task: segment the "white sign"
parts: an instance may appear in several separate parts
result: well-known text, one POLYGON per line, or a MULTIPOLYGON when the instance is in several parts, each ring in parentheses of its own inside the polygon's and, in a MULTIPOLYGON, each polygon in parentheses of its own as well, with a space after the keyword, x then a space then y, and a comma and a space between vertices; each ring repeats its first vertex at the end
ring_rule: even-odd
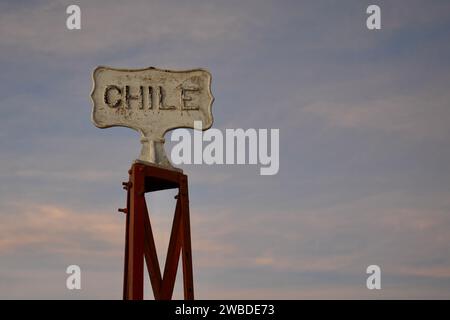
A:
POLYGON ((193 128, 195 121, 202 121, 203 130, 210 128, 213 122, 211 108, 214 98, 211 92, 211 75, 208 71, 199 69, 184 71, 172 71, 153 68, 141 69, 118 69, 106 67, 97 67, 93 73, 94 87, 91 95, 93 102, 92 122, 99 128, 106 128, 116 126, 128 127, 138 131, 141 135, 142 150, 139 160, 170 168, 172 167, 165 154, 164 147, 164 134, 171 129, 180 128, 193 128))

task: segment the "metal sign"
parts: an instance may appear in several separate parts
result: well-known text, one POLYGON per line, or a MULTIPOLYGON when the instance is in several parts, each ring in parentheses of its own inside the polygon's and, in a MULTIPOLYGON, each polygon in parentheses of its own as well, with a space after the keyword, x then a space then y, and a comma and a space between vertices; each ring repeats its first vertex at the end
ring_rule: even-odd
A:
POLYGON ((163 70, 154 68, 140 69, 118 69, 106 67, 97 67, 93 74, 94 87, 91 96, 93 102, 92 121, 98 128, 106 128, 116 126, 130 127, 141 134, 142 151, 138 160, 148 162, 168 168, 173 168, 165 155, 164 146, 164 135, 167 131, 177 128, 193 128, 195 121, 202 121, 203 130, 210 128, 213 122, 213 118, 211 108, 214 98, 211 92, 211 75, 208 71, 201 69, 182 71, 163 70))

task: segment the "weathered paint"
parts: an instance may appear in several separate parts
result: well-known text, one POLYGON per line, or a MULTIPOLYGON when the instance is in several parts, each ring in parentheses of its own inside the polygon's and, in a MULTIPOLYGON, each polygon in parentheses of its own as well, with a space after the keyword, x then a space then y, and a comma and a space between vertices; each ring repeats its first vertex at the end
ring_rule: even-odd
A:
POLYGON ((141 135, 142 150, 138 160, 148 162, 169 168, 173 168, 165 155, 164 146, 164 135, 167 131, 177 128, 193 128, 195 121, 202 121, 204 131, 212 126, 213 118, 211 109, 214 98, 211 92, 211 75, 208 71, 201 69, 182 71, 163 70, 155 68, 137 69, 119 69, 107 67, 99 67, 94 70, 93 77, 93 90, 91 96, 93 102, 92 121, 98 128, 106 128, 116 126, 128 127, 138 131, 141 135))

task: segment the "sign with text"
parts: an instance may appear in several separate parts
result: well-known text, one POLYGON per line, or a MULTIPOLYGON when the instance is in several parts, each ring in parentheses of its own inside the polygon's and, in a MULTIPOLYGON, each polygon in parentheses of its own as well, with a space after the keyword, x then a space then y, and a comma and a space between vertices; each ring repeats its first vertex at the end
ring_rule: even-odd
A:
POLYGON ((208 71, 201 69, 182 71, 161 70, 156 68, 138 69, 118 69, 106 67, 97 67, 93 73, 94 87, 91 95, 93 102, 92 120, 97 127, 102 128, 117 126, 129 127, 141 133, 143 148, 139 160, 170 167, 170 163, 166 157, 163 146, 165 133, 171 129, 180 128, 193 128, 195 121, 202 121, 203 130, 210 128, 213 122, 211 107, 214 99, 211 92, 211 75, 208 71))

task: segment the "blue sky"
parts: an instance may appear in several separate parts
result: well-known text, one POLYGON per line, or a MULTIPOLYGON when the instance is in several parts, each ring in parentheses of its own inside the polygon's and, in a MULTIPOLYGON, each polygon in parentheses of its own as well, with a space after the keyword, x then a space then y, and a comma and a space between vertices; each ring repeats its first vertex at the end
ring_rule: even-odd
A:
MULTIPOLYGON (((260 176, 258 166, 228 166, 186 165, 182 167, 189 176, 196 298, 326 298, 450 298, 450 94, 448 88, 450 81, 450 3, 446 1, 245 1, 1 1, 0 6, 0 195, 0 298, 121 299, 124 219, 115 209, 124 206, 125 195, 120 186, 140 149, 138 135, 127 128, 98 129, 90 123, 92 72, 97 65, 133 68, 152 66, 173 69, 208 68, 213 76, 215 128, 280 128, 280 170, 277 176, 260 176), (66 267, 71 264, 81 265, 83 290, 75 292, 65 289, 66 267), (69 32, 65 27, 67 5, 79 4, 82 14, 82 30, 69 32), (370 32, 365 26, 367 5, 379 4, 382 14, 382 30, 370 32), (382 269, 382 290, 366 290, 366 266, 377 263, 382 269)), ((158 247, 164 252, 171 220, 173 192, 150 197, 149 204, 158 247)))

